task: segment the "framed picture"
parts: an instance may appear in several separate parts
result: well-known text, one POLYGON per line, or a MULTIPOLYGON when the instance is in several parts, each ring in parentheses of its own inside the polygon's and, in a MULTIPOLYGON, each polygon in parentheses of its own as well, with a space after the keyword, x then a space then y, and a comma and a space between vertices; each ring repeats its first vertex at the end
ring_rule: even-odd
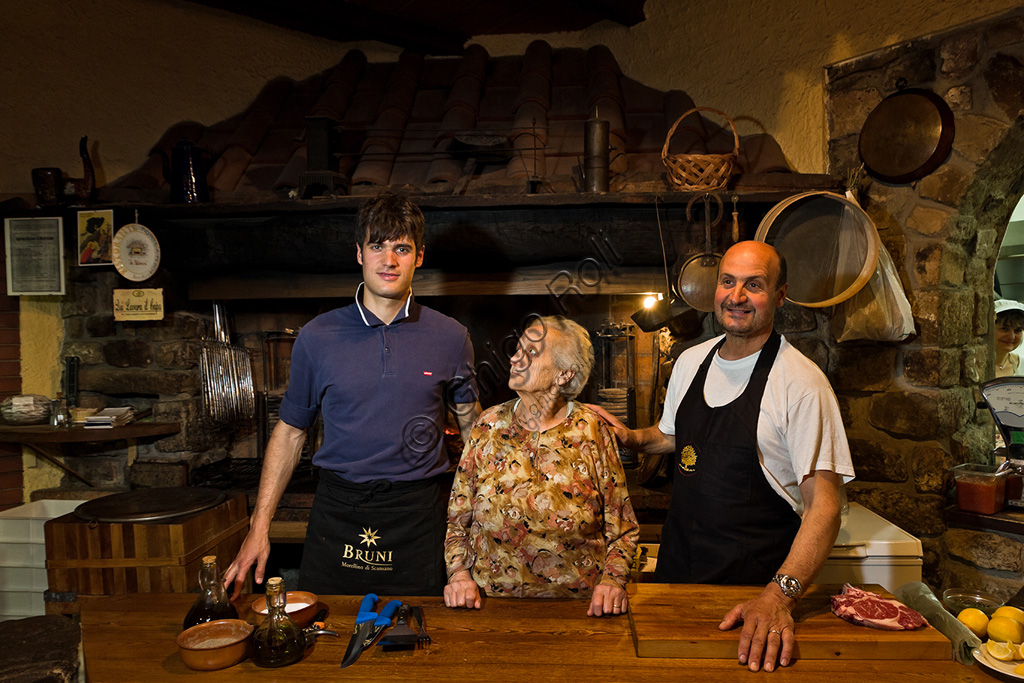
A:
POLYGON ((83 266, 106 265, 112 265, 112 240, 114 232, 113 227, 113 209, 102 211, 81 211, 77 212, 78 258, 78 265, 83 266))
POLYGON ((11 296, 24 295, 63 295, 65 291, 63 260, 63 227, 61 217, 42 218, 5 218, 7 294, 11 296))

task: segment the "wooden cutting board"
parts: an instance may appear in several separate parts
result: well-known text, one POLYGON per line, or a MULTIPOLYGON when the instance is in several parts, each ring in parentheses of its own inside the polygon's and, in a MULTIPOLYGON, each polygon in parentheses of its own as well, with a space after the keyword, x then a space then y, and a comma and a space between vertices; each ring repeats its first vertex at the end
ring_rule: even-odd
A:
MULTIPOLYGON (((736 659, 740 626, 728 631, 719 631, 718 626, 725 614, 735 605, 757 597, 762 587, 640 583, 630 587, 629 619, 638 657, 736 659)), ((794 614, 797 637, 795 657, 806 659, 857 659, 861 660, 910 659, 952 659, 951 642, 939 631, 929 626, 913 631, 887 631, 854 625, 839 618, 831 612, 829 597, 842 591, 839 585, 813 585, 801 600, 794 614)), ((861 587, 886 597, 893 597, 880 586, 866 585, 861 587)))

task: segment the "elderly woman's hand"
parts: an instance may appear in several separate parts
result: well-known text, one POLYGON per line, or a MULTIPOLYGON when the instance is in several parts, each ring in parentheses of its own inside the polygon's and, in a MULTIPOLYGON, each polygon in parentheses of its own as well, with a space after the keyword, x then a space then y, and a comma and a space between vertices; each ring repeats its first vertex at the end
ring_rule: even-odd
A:
POLYGON ((446 606, 450 608, 461 607, 480 609, 482 605, 478 586, 468 571, 463 570, 452 575, 444 589, 444 598, 446 606))
POLYGON ((588 616, 601 616, 605 614, 617 615, 626 614, 628 607, 628 599, 625 589, 617 585, 606 583, 601 583, 595 588, 590 606, 588 610, 588 616))

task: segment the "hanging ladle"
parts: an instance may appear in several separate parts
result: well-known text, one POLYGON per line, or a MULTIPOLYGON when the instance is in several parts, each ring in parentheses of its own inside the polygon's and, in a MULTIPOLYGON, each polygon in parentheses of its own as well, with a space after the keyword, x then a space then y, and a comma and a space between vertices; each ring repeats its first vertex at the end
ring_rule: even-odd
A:
MULTIPOLYGON (((722 198, 706 192, 703 196, 705 215, 705 252, 693 256, 684 263, 680 271, 677 282, 677 288, 680 295, 692 308, 704 312, 712 312, 714 308, 714 299, 721 256, 713 252, 710 229, 722 220, 723 208, 722 198), (711 220, 711 204, 713 199, 718 204, 718 213, 714 221, 711 220)), ((686 209, 686 220, 692 223, 692 206, 701 195, 695 195, 688 203, 686 209)))

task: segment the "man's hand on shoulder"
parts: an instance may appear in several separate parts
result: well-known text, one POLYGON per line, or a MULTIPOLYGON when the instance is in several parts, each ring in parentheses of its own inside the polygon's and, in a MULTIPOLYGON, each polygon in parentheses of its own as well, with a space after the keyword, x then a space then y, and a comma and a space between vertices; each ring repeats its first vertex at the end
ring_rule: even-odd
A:
POLYGON ((609 425, 617 439, 624 445, 629 441, 630 431, 619 419, 609 413, 601 406, 594 404, 585 403, 584 405, 599 415, 599 417, 609 425))

